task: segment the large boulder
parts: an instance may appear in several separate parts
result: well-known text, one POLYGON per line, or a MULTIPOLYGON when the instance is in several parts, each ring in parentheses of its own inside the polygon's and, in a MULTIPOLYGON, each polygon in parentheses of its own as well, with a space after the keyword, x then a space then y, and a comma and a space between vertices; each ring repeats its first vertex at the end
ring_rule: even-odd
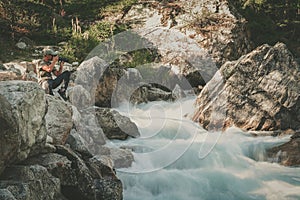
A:
MULTIPOLYGON (((158 86, 154 84, 148 84, 143 81, 145 81, 142 76, 136 68, 136 75, 132 75, 132 69, 122 69, 122 67, 118 67, 110 66, 104 72, 97 86, 95 97, 95 105, 101 107, 118 107, 124 102, 138 103, 142 103, 151 101, 166 100, 172 100, 172 91, 167 88, 158 87, 158 86)), ((158 79, 153 79, 152 83, 155 81, 159 83, 158 79)))
POLYGON ((15 165, 7 168, 0 178, 0 198, 4 200, 11 199, 19 199, 42 200, 40 199, 47 200, 66 200, 61 193, 60 180, 49 173, 46 168, 39 165, 24 166, 22 165, 15 165))
POLYGON ((76 131, 89 145, 90 151, 91 149, 93 153, 94 152, 93 147, 96 151, 98 145, 103 145, 106 143, 105 139, 106 141, 105 135, 101 127, 98 122, 94 109, 87 109, 80 113, 80 117, 78 121, 77 120, 74 122, 76 130, 76 131))
MULTIPOLYGON (((153 101, 172 101, 176 98, 173 95, 172 91, 167 88, 165 88, 162 86, 155 84, 146 84, 141 86, 132 92, 132 94, 129 98, 129 102, 130 102, 134 104, 145 103, 153 101)), ((122 102, 121 99, 120 102, 122 102)))
POLYGON ((84 157, 88 157, 97 152, 99 148, 106 143, 105 139, 106 139, 102 129, 98 123, 95 113, 94 109, 84 110, 80 113, 76 107, 72 105, 72 121, 73 126, 68 136, 66 141, 66 145, 70 145, 71 149, 79 153, 84 157))
POLYGON ((69 91, 68 89, 68 94, 70 102, 75 106, 77 110, 81 110, 86 108, 92 105, 92 102, 94 102, 94 97, 90 96, 92 95, 81 85, 79 84, 72 87, 70 87, 69 91))
MULTIPOLYGON (((70 99, 72 100, 72 104, 77 107, 78 111, 89 107, 94 105, 96 103, 97 105, 99 101, 98 99, 100 98, 98 93, 99 91, 98 87, 99 81, 102 77, 104 72, 108 65, 105 61, 97 56, 95 56, 81 63, 77 70, 76 75, 76 77, 74 81, 75 85, 76 86, 78 87, 71 95, 70 99), (86 104, 82 104, 82 93, 86 104), (86 93, 90 94, 89 97, 86 93), (78 84, 80 87, 77 86, 78 84)), ((102 92, 105 94, 105 90, 99 92, 102 92)), ((107 85, 110 86, 110 84, 107 85)))
POLYGON ((94 105, 101 107, 117 107, 124 102, 141 103, 150 101, 163 100, 173 100, 172 90, 163 88, 152 84, 147 84, 137 69, 131 69, 133 68, 125 69, 120 66, 114 66, 114 64, 109 65, 103 60, 96 56, 95 56, 82 63, 78 69, 75 81, 76 86, 72 89, 70 97, 72 104, 80 111, 94 105))
POLYGON ((92 145, 88 144, 76 131, 71 131, 71 133, 68 138, 67 143, 73 151, 80 154, 83 159, 86 158, 92 158, 92 156, 94 161, 94 159, 99 160, 112 168, 127 168, 131 166, 134 160, 133 154, 132 153, 129 149, 125 149, 109 147, 102 145, 98 145, 95 143, 92 145), (96 155, 93 157, 93 154, 96 155))
POLYGON ((91 157, 92 155, 91 151, 87 148, 89 148, 89 145, 78 132, 74 129, 72 129, 69 136, 68 137, 66 143, 66 145, 70 145, 69 146, 73 151, 77 152, 83 156, 81 157, 91 157))
POLYGON ((133 157, 132 151, 126 148, 126 149, 114 147, 110 147, 104 146, 100 148, 98 154, 93 158, 101 160, 106 160, 108 159, 112 161, 111 165, 115 168, 126 168, 131 167, 134 160, 134 155, 133 157))
POLYGON ((46 95, 47 108, 47 112, 45 118, 46 122, 47 134, 51 136, 53 139, 53 143, 56 144, 64 144, 66 141, 71 130, 73 126, 72 115, 72 108, 70 104, 65 102, 58 98, 50 95, 46 95))
MULTIPOLYGON (((226 0, 218 0, 214 1, 208 0, 183 0, 181 1, 146 1, 142 3, 134 5, 120 20, 129 25, 138 32, 138 34, 152 42, 158 49, 162 57, 162 62, 168 62, 174 65, 181 66, 186 66, 182 63, 189 64, 189 56, 192 52, 196 52, 195 46, 195 42, 210 55, 219 68, 226 60, 235 60, 244 54, 250 51, 251 47, 248 37, 246 27, 247 21, 243 18, 230 6, 230 2, 226 0), (180 32, 186 36, 185 38, 178 37, 176 32, 180 32), (191 40, 195 41, 193 44, 191 40), (190 53, 184 54, 186 52, 190 53)), ((201 56, 200 52, 196 56, 201 56)))
MULTIPOLYGON (((111 98, 113 94, 117 87, 119 79, 125 75, 126 71, 127 70, 116 67, 110 67, 105 70, 102 77, 101 76, 101 80, 99 76, 99 81, 96 89, 95 100, 95 105, 101 107, 111 107, 111 98)), ((126 87, 126 85, 123 86, 126 87)))
POLYGON ((11 192, 7 189, 0 189, 0 199, 11 200, 16 200, 16 199, 11 192))
POLYGON ((104 133, 108 139, 117 139, 124 140, 128 138, 129 136, 133 137, 137 137, 140 136, 139 130, 138 129, 135 123, 132 122, 128 117, 121 115, 118 111, 107 108, 102 108, 96 107, 95 110, 96 117, 98 121, 99 124, 103 130, 104 133))
POLYGON ((212 79, 201 92, 196 101, 196 111, 192 120, 199 122, 205 129, 224 129, 230 126, 236 126, 245 130, 260 130, 267 131, 292 129, 296 130, 300 128, 300 84, 299 79, 300 75, 299 66, 284 44, 278 42, 275 46, 263 45, 236 61, 225 63, 212 79))
POLYGON ((95 56, 81 63, 77 70, 76 75, 75 84, 75 88, 71 95, 71 99, 72 103, 76 106, 78 110, 82 110, 89 107, 94 105, 102 107, 111 107, 111 98, 113 93, 117 86, 118 81, 121 77, 125 75, 125 70, 117 67, 109 67, 108 63, 102 59, 96 56, 95 56), (85 104, 81 104, 83 99, 84 99, 85 104))
POLYGON ((110 152, 108 155, 110 159, 111 158, 113 162, 113 166, 116 168, 126 168, 131 167, 134 160, 134 157, 131 151, 127 149, 111 148, 110 149, 109 148, 110 152))
POLYGON ((44 92, 37 83, 33 82, 15 81, 9 81, 5 82, 0 82, 0 107, 1 105, 0 114, 0 138, 1 136, 0 145, 0 175, 4 168, 12 163, 24 160, 30 155, 38 153, 43 149, 46 139, 46 132, 45 119, 44 119, 46 112, 45 97, 44 92))
POLYGON ((95 158, 86 158, 84 160, 70 149, 63 146, 57 146, 57 153, 43 154, 31 158, 27 160, 24 164, 28 165, 37 164, 41 165, 47 168, 50 173, 55 177, 59 178, 61 185, 61 190, 63 195, 68 199, 77 199, 96 200, 94 199, 105 200, 117 200, 122 199, 122 185, 121 181, 117 178, 114 171, 111 167, 112 166, 100 160, 95 158))

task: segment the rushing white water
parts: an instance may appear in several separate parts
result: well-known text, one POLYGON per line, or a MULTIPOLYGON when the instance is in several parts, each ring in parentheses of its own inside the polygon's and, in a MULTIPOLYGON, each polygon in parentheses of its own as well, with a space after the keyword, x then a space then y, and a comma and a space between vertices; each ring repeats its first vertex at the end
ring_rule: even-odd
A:
POLYGON ((124 189, 124 200, 211 200, 220 199, 225 200, 268 199, 300 199, 300 168, 285 167, 274 163, 266 162, 265 149, 272 146, 288 141, 288 137, 251 137, 236 128, 230 128, 224 133, 208 133, 196 124, 183 117, 186 113, 190 113, 194 110, 193 105, 194 99, 187 99, 173 103, 159 102, 154 102, 130 108, 124 107, 118 109, 132 119, 138 126, 142 137, 120 142, 114 141, 114 145, 131 147, 134 152, 135 161, 130 169, 118 169, 118 176, 122 181, 124 189))

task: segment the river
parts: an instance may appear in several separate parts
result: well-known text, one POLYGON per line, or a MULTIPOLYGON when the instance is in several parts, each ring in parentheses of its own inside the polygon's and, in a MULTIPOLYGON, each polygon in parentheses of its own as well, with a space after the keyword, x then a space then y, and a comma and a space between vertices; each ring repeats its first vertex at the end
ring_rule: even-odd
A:
POLYGON ((262 137, 253 137, 237 128, 229 128, 225 133, 217 132, 207 132, 195 123, 189 120, 189 116, 194 110, 193 103, 195 98, 187 98, 174 102, 154 102, 132 106, 125 105, 117 109, 137 124, 142 137, 130 139, 126 141, 113 141, 112 145, 132 148, 135 160, 130 168, 117 170, 117 176, 122 180, 124 200, 215 200, 219 199, 228 200, 265 199, 269 200, 300 199, 300 168, 285 167, 275 163, 267 162, 265 149, 269 147, 283 143, 289 140, 289 136, 281 137, 266 136, 262 137))

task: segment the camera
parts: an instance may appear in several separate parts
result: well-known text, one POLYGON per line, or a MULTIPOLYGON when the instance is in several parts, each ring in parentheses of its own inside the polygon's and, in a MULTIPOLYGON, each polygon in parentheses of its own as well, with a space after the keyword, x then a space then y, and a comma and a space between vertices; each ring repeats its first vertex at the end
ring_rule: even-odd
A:
POLYGON ((59 57, 58 61, 61 62, 69 62, 69 60, 68 59, 63 57, 59 57))

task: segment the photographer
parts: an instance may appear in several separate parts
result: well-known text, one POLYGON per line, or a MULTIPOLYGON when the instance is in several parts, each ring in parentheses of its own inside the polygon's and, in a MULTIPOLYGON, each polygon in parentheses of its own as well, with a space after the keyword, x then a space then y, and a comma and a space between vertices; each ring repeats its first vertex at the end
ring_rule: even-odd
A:
POLYGON ((68 86, 70 77, 70 72, 65 70, 62 74, 65 59, 59 58, 58 54, 54 51, 51 49, 46 49, 45 51, 44 49, 44 54, 43 59, 39 65, 38 71, 39 83, 46 92, 48 94, 53 95, 53 89, 57 88, 62 82, 64 82, 58 92, 63 99, 67 100, 66 94, 66 90, 68 86), (58 61, 60 66, 58 71, 55 67, 55 65, 58 61), (55 79, 51 78, 53 73, 56 77, 55 79))

